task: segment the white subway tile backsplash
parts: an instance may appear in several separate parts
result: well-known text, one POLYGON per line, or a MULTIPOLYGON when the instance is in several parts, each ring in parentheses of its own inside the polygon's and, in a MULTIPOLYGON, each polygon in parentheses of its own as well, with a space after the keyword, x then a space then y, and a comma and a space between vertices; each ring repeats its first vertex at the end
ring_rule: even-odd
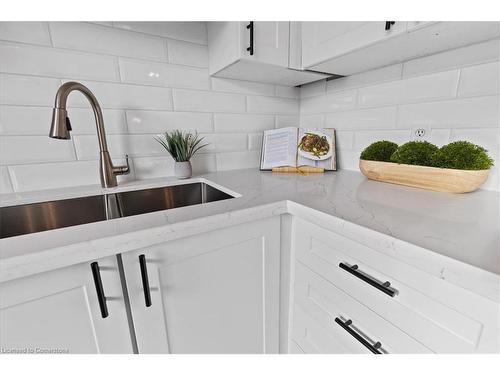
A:
POLYGON ((137 157, 133 158, 134 169, 136 178, 141 179, 156 178, 170 176, 174 175, 174 160, 169 156, 163 156, 161 157, 143 157, 139 158, 137 157))
POLYGON ((207 113, 174 112, 158 111, 132 110, 127 110, 126 115, 129 133, 133 134, 138 133, 150 133, 157 134, 176 129, 187 131, 210 132, 213 130, 211 114, 207 113))
POLYGON ((276 85, 275 90, 275 95, 279 97, 293 98, 296 99, 300 97, 300 89, 297 87, 291 87, 276 85))
POLYGON ((304 128, 321 128, 325 127, 325 115, 323 114, 311 114, 309 115, 301 115, 300 118, 300 126, 304 128))
POLYGON ((359 107, 373 107, 435 100, 448 99, 456 96, 459 73, 458 69, 424 76, 384 83, 359 89, 359 107))
POLYGON ((356 102, 356 90, 348 90, 336 93, 330 93, 325 95, 314 97, 301 98, 300 109, 301 114, 307 114, 324 113, 349 110, 354 109, 356 102))
POLYGON ((450 141, 466 140, 479 145, 483 147, 489 151, 490 156, 497 157, 500 149, 500 127, 495 129, 482 129, 478 128, 464 129, 451 129, 450 141))
POLYGON ((256 96, 247 96, 247 111, 255 113, 266 113, 271 114, 275 113, 280 114, 298 114, 298 100, 296 99, 272 97, 256 96))
POLYGON ((235 169, 254 168, 258 168, 260 165, 260 158, 261 154, 260 151, 249 151, 247 152, 239 152, 221 153, 217 154, 217 170, 221 171, 235 169))
MULTIPOLYGON (((89 82, 83 81, 82 83, 88 87, 94 94, 103 108, 120 109, 140 109, 163 110, 172 110, 172 89, 167 88, 125 84, 108 83, 100 82, 89 82)), ((87 99, 82 95, 75 94, 68 97, 68 105, 76 107, 89 107, 87 99)))
POLYGON ((300 120, 298 115, 277 115, 276 117, 275 126, 276 128, 291 127, 298 127, 300 123, 300 120))
POLYGON ((354 132, 350 131, 336 131, 336 147, 339 149, 351 149, 353 148, 354 140, 354 132))
POLYGON ((119 64, 122 82, 142 84, 158 86, 182 88, 191 88, 207 90, 210 88, 210 83, 207 69, 188 67, 184 66, 161 63, 143 61, 120 58, 119 64))
POLYGON ((204 68, 208 68, 208 50, 207 46, 192 43, 184 42, 170 39, 167 41, 168 55, 168 61, 173 64, 185 65, 204 68))
POLYGON ((48 107, 36 107, 18 106, 0 105, 0 135, 48 135, 52 114, 52 108, 48 107))
MULTIPOLYGON (((48 135, 52 114, 52 107, 5 106, 0 104, 0 134, 9 135, 48 135)), ((69 108, 68 113, 73 129, 72 134, 96 134, 96 127, 93 111, 89 108, 69 108)), ((126 125, 124 115, 122 111, 108 109, 103 111, 104 120, 106 133, 127 133, 126 125)))
POLYGON ((341 112, 339 112, 326 114, 325 126, 340 129, 390 129, 396 127, 397 107, 392 106, 390 107, 385 107, 341 112))
POLYGON ((432 129, 430 132, 430 138, 428 141, 440 147, 450 142, 451 129, 432 129))
POLYGON ((216 154, 196 154, 191 161, 192 164, 193 174, 197 174, 208 173, 217 171, 217 167, 216 154))
MULTIPOLYGON (((139 156, 157 155, 156 156, 164 155, 166 152, 162 146, 154 139, 154 135, 150 134, 122 135, 109 135, 107 138, 109 151, 112 157, 116 157, 120 158, 127 154, 132 157, 139 156)), ((79 135, 74 137, 75 148, 78 160, 97 160, 99 157, 99 149, 97 137, 92 135, 79 135)))
POLYGON ((245 132, 243 133, 262 131, 274 128, 274 116, 270 115, 235 114, 228 114, 216 113, 214 116, 214 121, 215 131, 218 133, 225 133, 230 132, 234 133, 239 132, 245 132))
POLYGON ((205 22, 177 22, 173 21, 165 22, 154 22, 150 21, 146 22, 132 22, 113 22, 114 27, 156 35, 190 42, 207 45, 207 35, 205 22))
POLYGON ((264 133, 258 133, 254 134, 248 134, 248 149, 251 150, 260 150, 262 146, 263 134, 264 133))
POLYGON ((116 58, 112 57, 43 47, 10 43, 0 43, 0 72, 54 77, 59 78, 84 79, 91 79, 107 81, 119 81, 116 62, 116 58))
POLYGON ((360 150, 350 150, 342 149, 337 152, 338 164, 338 168, 359 171, 359 164, 360 150))
POLYGON ((4 166, 0 166, 0 194, 9 193, 13 192, 13 188, 10 179, 8 168, 4 166))
POLYGON ((232 94, 204 91, 199 91, 179 89, 174 89, 174 106, 176 111, 226 112, 230 113, 235 112, 245 112, 245 96, 236 94, 232 94))
POLYGON ((5 165, 27 163, 74 160, 74 149, 71 141, 67 141, 52 139, 47 136, 0 136, 0 164, 5 165))
POLYGON ((213 134, 201 134, 204 138, 203 143, 207 144, 207 146, 200 150, 200 153, 215 152, 243 151, 248 149, 247 134, 241 134, 215 133, 213 134))
POLYGON ((354 141, 354 149, 358 150, 362 150, 370 144, 374 142, 382 140, 386 140, 394 142, 398 144, 402 144, 406 142, 410 141, 411 137, 410 130, 363 130, 355 132, 354 141))
POLYGON ((0 74, 0 104, 14 104, 23 105, 46 106, 51 106, 54 104, 54 100, 57 90, 61 84, 61 80, 50 78, 44 78, 28 76, 0 74))
POLYGON ((463 47, 424 57, 419 58, 405 62, 403 68, 403 77, 409 77, 417 75, 422 75, 440 71, 448 70, 464 66, 487 62, 500 60, 500 38, 463 47))
POLYGON ((104 26, 87 23, 77 22, 50 22, 50 30, 54 46, 64 48, 121 56, 133 57, 161 61, 166 61, 165 39, 116 29, 104 26))
POLYGON ((492 63, 478 65, 462 69, 461 72, 459 85, 458 96, 462 97, 500 94, 500 62, 494 62, 492 63))
POLYGON ((245 94, 263 95, 270 96, 274 96, 275 91, 275 87, 273 85, 269 84, 254 82, 244 81, 229 79, 213 77, 211 78, 212 84, 212 89, 216 91, 227 92, 231 92, 245 94))
POLYGON ((27 22, 11 21, 0 21, 0 40, 4 40, 27 43, 46 45, 50 46, 50 38, 48 30, 48 26, 46 22, 37 22, 31 21, 27 22))
POLYGON ((300 91, 300 96, 301 98, 305 98, 315 96, 323 95, 326 93, 326 89, 327 81, 325 80, 321 80, 312 83, 306 84, 301 86, 300 91))
POLYGON ((415 127, 419 125, 427 125, 431 127, 438 128, 475 127, 500 127, 500 96, 486 96, 473 98, 408 105, 403 105, 399 107, 398 120, 398 128, 415 127))
POLYGON ((393 65, 354 75, 334 79, 327 82, 327 92, 341 91, 354 88, 361 87, 384 82, 397 80, 401 78, 402 64, 393 65))
MULTIPOLYGON (((66 162, 19 165, 9 166, 10 173, 14 190, 18 192, 60 188, 87 185, 100 184, 98 164, 97 160, 91 161, 80 161, 66 162)), ((119 183, 132 180, 134 179, 134 173, 117 176, 119 183)), ((122 165, 126 161, 122 159, 113 159, 114 165, 122 165)))

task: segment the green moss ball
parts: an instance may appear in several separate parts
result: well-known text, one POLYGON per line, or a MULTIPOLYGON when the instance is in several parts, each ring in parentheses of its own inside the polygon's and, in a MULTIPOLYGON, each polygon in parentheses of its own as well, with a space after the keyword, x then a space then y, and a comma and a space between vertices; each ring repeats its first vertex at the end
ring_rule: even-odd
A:
POLYGON ((466 141, 456 141, 442 147, 432 156, 432 166, 436 167, 445 168, 469 170, 480 170, 489 169, 493 164, 493 160, 488 155, 486 150, 480 146, 474 144, 466 141))
POLYGON ((411 141, 399 146, 397 150, 392 154, 390 160, 395 163, 426 166, 430 166, 431 164, 432 157, 437 150, 438 152, 438 147, 433 144, 426 141, 411 141))
POLYGON ((391 156, 398 147, 398 144, 388 141, 383 140, 371 144, 362 151, 360 158, 363 160, 369 160, 389 162, 391 156))

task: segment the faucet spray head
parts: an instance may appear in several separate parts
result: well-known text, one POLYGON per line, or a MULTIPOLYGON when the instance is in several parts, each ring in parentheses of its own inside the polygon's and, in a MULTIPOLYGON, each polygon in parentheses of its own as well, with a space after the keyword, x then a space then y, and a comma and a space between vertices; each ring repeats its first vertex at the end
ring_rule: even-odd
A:
POLYGON ((66 109, 60 108, 54 108, 53 113, 50 132, 49 133, 49 137, 57 139, 63 139, 67 140, 70 139, 70 131, 72 130, 70 121, 68 117, 67 118, 67 113, 66 109))

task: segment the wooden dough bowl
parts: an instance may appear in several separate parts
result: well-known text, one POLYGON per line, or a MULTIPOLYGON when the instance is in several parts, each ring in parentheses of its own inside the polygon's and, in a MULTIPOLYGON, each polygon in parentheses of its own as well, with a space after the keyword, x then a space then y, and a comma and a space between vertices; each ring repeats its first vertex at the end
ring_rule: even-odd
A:
POLYGON ((384 162, 365 160, 360 160, 359 167, 362 173, 370 179, 390 183, 420 188, 435 191, 457 193, 463 193, 475 191, 487 180, 489 174, 489 170, 466 170, 450 169, 421 166, 384 162))

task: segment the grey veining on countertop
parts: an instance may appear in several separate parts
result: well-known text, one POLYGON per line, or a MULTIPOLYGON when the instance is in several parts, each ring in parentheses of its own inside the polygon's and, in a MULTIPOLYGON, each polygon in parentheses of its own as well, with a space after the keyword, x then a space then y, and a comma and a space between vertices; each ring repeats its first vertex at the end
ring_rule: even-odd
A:
MULTIPOLYGON (((286 213, 286 201, 292 201, 307 207, 388 235, 493 273, 500 274, 500 193, 480 190, 469 194, 450 194, 433 192, 366 180, 359 172, 343 171, 307 175, 291 174, 279 174, 248 169, 206 174, 198 177, 217 183, 242 195, 238 198, 141 215, 0 240, 0 259, 38 252, 57 247, 114 236, 123 235, 136 231, 195 220, 200 225, 204 225, 202 219, 217 215, 237 215, 239 211, 253 212, 260 207, 266 207, 275 214, 286 213)), ((2 206, 78 196, 99 194, 104 190, 97 186, 80 187, 30 193, 0 195, 2 206)), ((123 184, 118 189, 123 190, 165 185, 173 183, 172 177, 123 184)), ((113 192, 117 189, 110 189, 106 192, 113 192)))

